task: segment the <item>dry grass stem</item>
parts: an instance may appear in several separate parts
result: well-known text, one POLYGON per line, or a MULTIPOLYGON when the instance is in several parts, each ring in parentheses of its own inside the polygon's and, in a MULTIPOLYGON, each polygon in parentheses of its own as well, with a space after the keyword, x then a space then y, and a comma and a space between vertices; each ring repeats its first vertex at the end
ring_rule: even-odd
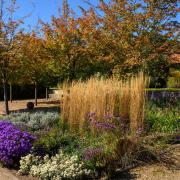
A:
MULTIPOLYGON (((71 131, 79 131, 82 133, 88 128, 87 115, 95 111, 98 121, 104 121, 104 115, 108 114, 112 115, 116 117, 121 117, 122 120, 129 125, 132 131, 135 131, 139 128, 143 128, 144 120, 145 93, 145 88, 147 83, 147 79, 142 72, 135 77, 131 78, 130 80, 124 81, 112 78, 110 79, 102 79, 92 78, 85 82, 80 81, 74 82, 70 85, 64 84, 63 89, 64 94, 63 97, 63 102, 61 106, 62 112, 61 116, 63 120, 68 122, 71 131)), ((92 126, 91 129, 93 133, 95 130, 92 126)))

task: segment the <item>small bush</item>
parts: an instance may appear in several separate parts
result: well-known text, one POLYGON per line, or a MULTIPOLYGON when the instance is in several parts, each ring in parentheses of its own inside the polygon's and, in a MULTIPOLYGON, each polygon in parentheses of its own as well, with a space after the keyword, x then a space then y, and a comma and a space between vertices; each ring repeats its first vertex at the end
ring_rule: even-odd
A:
POLYGON ((27 109, 30 110, 34 109, 34 103, 32 102, 28 102, 27 105, 27 109))
POLYGON ((30 152, 31 148, 32 148, 32 144, 35 139, 35 137, 25 132, 23 132, 18 129, 12 124, 9 122, 0 121, 0 162, 1 162, 6 165, 13 165, 17 163, 20 159, 23 156, 30 152))
POLYGON ((59 150, 60 144, 60 138, 61 134, 62 134, 60 130, 54 129, 52 130, 45 135, 43 136, 34 143, 34 148, 33 148, 35 153, 39 155, 43 155, 47 154, 52 155, 55 153, 57 153, 58 148, 59 150))
POLYGON ((22 174, 29 174, 33 176, 38 177, 42 179, 48 179, 55 180, 63 178, 69 179, 73 179, 78 178, 84 175, 88 175, 92 172, 91 171, 84 168, 84 163, 78 159, 78 156, 74 155, 73 156, 67 155, 60 151, 59 153, 52 157, 46 156, 44 158, 40 159, 41 158, 37 156, 29 155, 27 156, 22 158, 20 162, 20 168, 19 173, 22 174))
POLYGON ((37 112, 35 113, 13 113, 9 115, 4 117, 4 119, 8 119, 15 125, 20 128, 24 130, 35 131, 37 131, 51 128, 52 127, 56 124, 59 118, 59 114, 58 113, 54 113, 48 112, 47 113, 41 112, 37 112))
POLYGON ((179 102, 178 98, 162 98, 155 100, 151 100, 151 102, 149 102, 149 105, 153 107, 150 108, 163 108, 161 109, 168 108, 173 108, 180 107, 180 100, 179 102))
MULTIPOLYGON (((171 88, 180 88, 180 77, 169 77, 168 80, 168 87, 171 88)), ((180 74, 180 73, 179 72, 179 74, 180 74)))
POLYGON ((18 172, 19 174, 24 175, 28 175, 31 169, 31 167, 35 165, 36 166, 42 162, 41 158, 40 156, 36 156, 32 154, 28 154, 27 156, 21 158, 20 163, 20 168, 18 172))
POLYGON ((154 132, 163 132, 170 133, 178 131, 180 128, 180 116, 178 108, 171 109, 167 108, 163 109, 153 107, 155 108, 148 109, 146 113, 146 120, 148 128, 149 131, 154 132))
POLYGON ((62 131, 60 129, 56 128, 57 129, 53 129, 34 143, 34 152, 39 155, 43 155, 47 154, 52 156, 53 155, 56 153, 57 153, 58 149, 61 148, 65 151, 69 153, 73 153, 78 145, 79 141, 78 142, 78 137, 73 136, 68 133, 62 133, 62 131))

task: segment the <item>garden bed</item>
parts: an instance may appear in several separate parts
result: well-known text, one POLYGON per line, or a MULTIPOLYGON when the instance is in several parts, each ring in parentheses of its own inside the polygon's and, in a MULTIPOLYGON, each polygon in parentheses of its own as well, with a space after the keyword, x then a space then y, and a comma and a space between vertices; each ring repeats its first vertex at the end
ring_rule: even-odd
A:
MULTIPOLYGON (((154 179, 163 180, 178 179, 180 176, 180 152, 180 144, 175 144, 177 145, 170 145, 171 149, 172 149, 171 154, 172 154, 174 158, 173 158, 176 165, 177 166, 171 167, 170 168, 168 164, 165 165, 163 164, 149 164, 133 168, 123 171, 119 174, 118 178, 125 179, 132 179, 145 180, 149 179, 150 180, 154 179)), ((3 168, 0 168, 0 179, 6 180, 10 180, 11 179, 16 180, 15 177, 18 180, 37 180, 37 178, 27 176, 23 176, 17 175, 17 171, 15 170, 11 170, 3 168)))
POLYGON ((1 164, 5 167, 18 169, 18 174, 25 178, 34 177, 45 180, 70 179, 82 179, 121 178, 124 174, 127 176, 133 176, 133 169, 143 168, 147 166, 150 170, 157 165, 168 166, 172 168, 178 168, 173 159, 174 157, 173 152, 178 156, 179 151, 170 151, 172 147, 179 147, 180 133, 179 135, 180 123, 180 116, 178 106, 178 102, 158 102, 154 101, 146 103, 145 98, 144 84, 145 80, 141 75, 127 82, 116 81, 113 79, 106 80, 92 79, 85 84, 84 82, 78 82, 69 88, 64 90, 63 102, 61 105, 61 115, 57 112, 45 112, 37 111, 13 113, 7 116, 3 116, 0 121, 0 158, 1 164), (153 165, 152 168, 148 165, 153 165))

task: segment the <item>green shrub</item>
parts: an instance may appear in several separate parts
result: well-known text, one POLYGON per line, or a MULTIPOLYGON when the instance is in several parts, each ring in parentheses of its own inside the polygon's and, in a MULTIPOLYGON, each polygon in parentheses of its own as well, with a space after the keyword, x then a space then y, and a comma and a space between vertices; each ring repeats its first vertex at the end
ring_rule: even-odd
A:
POLYGON ((178 68, 170 68, 170 76, 175 77, 179 77, 180 79, 180 69, 178 68))
POLYGON ((168 80, 167 86, 170 88, 180 88, 180 77, 169 77, 168 80))
POLYGON ((179 108, 180 108, 180 100, 177 98, 160 98, 156 100, 151 100, 148 102, 147 109, 158 110, 156 111, 160 110, 158 108, 164 109, 167 108, 170 110, 176 108, 174 109, 179 108))
POLYGON ((165 109, 159 108, 154 108, 156 107, 149 109, 146 112, 146 121, 148 128, 149 131, 154 132, 168 132, 170 133, 175 132, 180 129, 180 116, 178 108, 172 108, 174 109, 166 108, 165 109))
POLYGON ((43 136, 38 140, 34 143, 34 151, 43 155, 44 154, 53 155, 58 152, 56 151, 60 148, 61 148, 66 152, 71 153, 77 150, 75 149, 78 147, 79 141, 78 137, 76 137, 66 132, 63 133, 61 129, 57 128, 50 130, 46 135, 43 136))
POLYGON ((139 142, 138 143, 139 139, 137 136, 135 138, 129 137, 116 138, 113 134, 108 133, 104 133, 98 137, 88 136, 84 139, 84 143, 81 149, 81 154, 87 168, 93 170, 94 172, 95 170, 98 175, 98 177, 104 176, 104 175, 109 177, 110 178, 114 175, 116 170, 120 168, 125 168, 129 166, 135 160, 138 146, 139 142))
POLYGON ((62 134, 61 131, 57 130, 58 129, 54 129, 52 130, 47 134, 43 136, 38 140, 34 143, 34 151, 39 154, 42 155, 47 154, 51 155, 57 152, 57 150, 60 146, 60 138, 59 138, 61 135, 62 134))

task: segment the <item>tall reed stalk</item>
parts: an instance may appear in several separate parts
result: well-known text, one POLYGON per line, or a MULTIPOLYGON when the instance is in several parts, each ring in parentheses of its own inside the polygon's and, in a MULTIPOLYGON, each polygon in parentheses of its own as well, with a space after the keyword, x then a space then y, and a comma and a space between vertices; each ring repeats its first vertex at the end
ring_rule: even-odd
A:
MULTIPOLYGON (((62 119, 68 123, 71 131, 78 131, 82 134, 88 127, 87 117, 89 113, 96 112, 96 117, 100 122, 104 121, 104 115, 109 114, 115 117, 120 117, 122 121, 129 125, 131 131, 135 131, 140 128, 143 128, 144 120, 145 92, 145 88, 147 83, 147 79, 142 72, 135 77, 132 77, 130 80, 124 81, 112 78, 108 79, 102 79, 92 78, 85 82, 80 81, 74 82, 70 85, 65 84, 63 88, 63 102, 61 106, 62 114, 61 112, 62 119)), ((95 131, 94 127, 90 126, 92 132, 95 131)))

